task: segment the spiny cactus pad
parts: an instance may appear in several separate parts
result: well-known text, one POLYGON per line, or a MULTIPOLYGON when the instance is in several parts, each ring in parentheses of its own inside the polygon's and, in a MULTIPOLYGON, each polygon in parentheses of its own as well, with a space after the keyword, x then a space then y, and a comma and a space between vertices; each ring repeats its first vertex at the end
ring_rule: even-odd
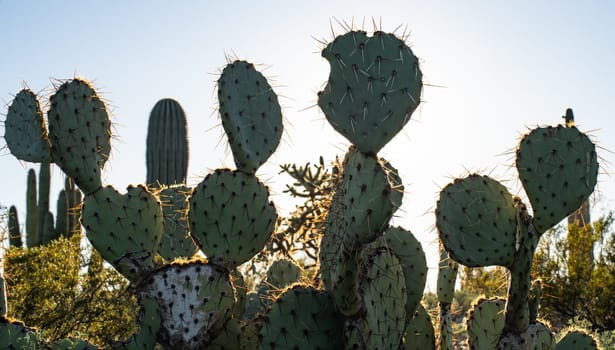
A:
POLYGON ((11 153, 17 158, 23 161, 32 162, 52 162, 47 130, 45 125, 45 121, 39 103, 35 94, 30 89, 22 89, 15 97, 8 109, 5 122, 5 133, 4 138, 11 153))
POLYGON ((294 261, 287 259, 283 258, 274 261, 271 265, 267 271, 266 278, 266 283, 270 284, 273 288, 282 289, 292 284, 300 281, 302 276, 302 270, 294 261))
POLYGON ((401 343, 405 328, 406 318, 406 303, 407 299, 405 278, 403 270, 399 261, 389 249, 382 247, 377 248, 367 248, 368 252, 362 262, 364 274, 361 283, 361 292, 365 309, 364 322, 359 328, 366 349, 396 349, 401 343))
POLYGON ((522 138, 517 151, 516 164, 521 181, 532 206, 534 218, 533 222, 538 232, 543 232, 558 223, 571 213, 578 209, 593 191, 597 181, 598 167, 597 154, 593 143, 586 134, 581 133, 576 127, 567 127, 559 125, 555 127, 536 128, 522 138))
POLYGON ((198 261, 168 264, 151 275, 141 286, 141 293, 156 300, 159 307, 161 319, 161 329, 158 340, 161 344, 183 349, 199 349, 208 344, 214 339, 220 329, 231 316, 231 309, 235 300, 233 287, 227 274, 217 266, 198 261))
POLYGON ((514 205, 513 197, 503 185, 487 176, 472 174, 464 178, 454 180, 441 191, 436 210, 436 226, 439 232, 440 239, 450 256, 458 262, 471 267, 497 265, 508 266, 512 263, 516 248, 516 212, 514 205))
POLYGON ((60 85, 56 92, 50 99, 51 106, 48 113, 49 135, 52 156, 55 163, 60 166, 65 173, 72 178, 82 191, 87 194, 93 192, 102 186, 101 173, 110 153, 111 123, 104 103, 99 97, 89 82, 81 79, 73 79, 60 85))
POLYGON ((343 167, 343 180, 344 200, 345 244, 350 247, 368 243, 372 241, 377 237, 382 234, 393 214, 398 198, 393 199, 394 190, 388 180, 387 174, 378 160, 374 157, 363 153, 352 147, 348 152, 343 167))
POLYGON ((407 321, 409 321, 410 316, 413 315, 422 298, 427 276, 427 264, 425 254, 420 243, 411 232, 399 227, 391 227, 383 234, 387 244, 399 261, 403 270, 405 279, 407 296, 406 307, 407 321))
POLYGON ((224 68, 218 82, 218 89, 219 109, 223 127, 227 135, 235 163, 238 169, 252 174, 267 160, 277 147, 280 141, 283 128, 281 110, 277 96, 263 75, 255 69, 253 64, 245 61, 234 61, 224 68))
POLYGON ((376 153, 403 128, 420 102, 422 86, 422 77, 417 58, 405 42, 394 35, 378 31, 369 36, 364 31, 351 31, 334 39, 322 52, 322 56, 327 59, 330 65, 330 74, 324 90, 319 92, 318 104, 335 130, 339 132, 364 153, 376 153))
POLYGON ((562 331, 562 335, 563 334, 556 344, 555 350, 594 350, 598 349, 598 345, 595 339, 585 331, 578 329, 567 329, 562 331))
POLYGON ((336 313, 331 297, 326 293, 307 286, 296 285, 285 292, 275 301, 263 319, 260 331, 260 350, 289 349, 332 349, 341 349, 343 345, 343 337, 339 337, 343 332, 343 319, 336 313))
POLYGON ((501 299, 487 299, 481 298, 475 302, 466 319, 467 324, 468 344, 471 350, 482 350, 495 349, 502 334, 504 329, 505 318, 504 314, 505 300, 501 299))
POLYGON ((208 175, 193 191, 189 201, 189 219, 191 234, 196 243, 207 256, 210 261, 223 265, 231 270, 251 258, 264 247, 273 232, 277 217, 276 210, 272 202, 269 202, 269 190, 255 176, 239 171, 233 171, 226 169, 219 169, 208 175))
POLYGON ((450 257, 447 251, 440 245, 440 259, 438 269, 437 290, 438 302, 445 303, 451 304, 453 302, 455 287, 458 271, 458 263, 452 259, 450 257))
POLYGON ((241 346, 242 334, 239 321, 234 318, 230 318, 224 325, 207 349, 212 350, 239 350, 241 346))
POLYGON ((400 350, 435 350, 435 334, 431 318, 421 303, 419 303, 409 322, 406 325, 404 339, 404 343, 400 350))
MULTIPOLYGON (((548 326, 540 322, 534 322, 536 323, 531 323, 526 331, 520 334, 512 333, 502 336, 497 346, 497 350, 513 350, 522 349, 545 350, 555 350, 556 346, 555 339, 551 331, 548 326)), ((579 349, 581 348, 574 347, 574 349, 579 349)))
POLYGON ((171 261, 179 257, 191 257, 198 252, 198 248, 190 236, 188 231, 187 212, 188 202, 187 202, 191 189, 183 185, 173 185, 163 188, 158 194, 162 207, 164 218, 164 229, 157 252, 166 260, 171 261))
POLYGON ((163 231, 163 219, 162 210, 156 197, 141 185, 135 187, 129 186, 126 194, 122 195, 109 185, 85 197, 82 212, 82 222, 89 240, 107 262, 114 266, 120 273, 133 282, 140 280, 145 272, 154 269, 154 257, 163 231))
POLYGON ((146 350, 153 349, 156 343, 157 334, 160 329, 161 323, 159 308, 157 301, 154 298, 143 295, 141 295, 139 299, 139 303, 141 307, 138 320, 138 331, 127 341, 114 343, 110 344, 112 349, 125 350, 146 350))

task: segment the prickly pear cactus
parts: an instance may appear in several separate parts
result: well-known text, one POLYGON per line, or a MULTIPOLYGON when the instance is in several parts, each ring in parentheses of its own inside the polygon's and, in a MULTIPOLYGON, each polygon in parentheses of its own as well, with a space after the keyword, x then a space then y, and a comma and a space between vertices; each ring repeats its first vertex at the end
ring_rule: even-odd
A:
POLYGON ((559 125, 534 129, 522 138, 517 149, 516 166, 522 183, 533 209, 534 218, 533 222, 538 232, 542 233, 562 220, 580 207, 593 191, 597 181, 598 168, 597 155, 594 144, 587 135, 582 133, 575 126, 569 127, 559 125))
POLYGON ((41 349, 45 349, 46 345, 41 333, 34 329, 26 326, 22 323, 18 321, 10 320, 4 317, 0 317, 0 349, 32 349, 36 350, 41 349))
POLYGON ((194 256, 199 249, 189 235, 187 213, 188 204, 187 200, 191 191, 191 189, 183 185, 171 185, 173 186, 164 187, 157 193, 160 200, 164 217, 164 228, 158 249, 158 253, 166 260, 171 261, 177 258, 182 257, 188 258, 194 256))
POLYGON ((83 192, 87 194, 91 193, 102 187, 101 172, 110 154, 111 123, 104 103, 88 81, 76 78, 61 84, 54 95, 50 99, 50 109, 48 113, 49 133, 49 140, 51 144, 51 153, 54 161, 67 175, 71 177, 83 192))
POLYGON ((331 297, 325 292, 317 290, 312 287, 296 285, 285 292, 275 301, 263 319, 260 330, 260 349, 264 350, 283 349, 343 349, 343 337, 339 336, 343 333, 343 321, 336 312, 331 297))
POLYGON ((225 323, 231 316, 231 309, 235 301, 235 292, 228 275, 217 266, 197 261, 185 263, 177 263, 169 264, 156 271, 146 280, 142 283, 140 293, 157 301, 160 312, 161 328, 158 339, 161 344, 174 349, 199 349, 211 343, 225 323))
POLYGON ((444 246, 453 259, 460 263, 470 267, 496 265, 511 266, 516 250, 516 235, 517 231, 516 218, 513 197, 503 185, 489 177, 473 174, 464 178, 458 179, 448 185, 441 191, 436 210, 436 226, 439 232, 439 236, 444 246))
POLYGON ((330 72, 326 87, 318 95, 318 104, 335 130, 342 134, 363 153, 375 154, 403 128, 420 102, 422 86, 422 75, 417 58, 404 41, 391 34, 378 31, 371 36, 362 31, 351 31, 337 37, 323 49, 322 55, 330 64, 330 72))
POLYGON ((436 348, 435 334, 431 318, 423 306, 419 303, 409 322, 406 324, 403 347, 400 349, 407 350, 435 350, 436 348))
POLYGON ((222 125, 227 135, 236 166, 239 170, 249 173, 253 173, 268 159, 278 146, 283 131, 281 108, 278 102, 277 96, 263 75, 255 69, 254 65, 248 62, 239 60, 230 63, 224 68, 218 82, 218 91, 219 109, 222 125))
POLYGON ((136 282, 144 277, 143 273, 154 269, 154 256, 161 238, 163 229, 163 219, 162 210, 156 197, 149 192, 144 186, 140 185, 135 187, 129 186, 126 194, 121 194, 109 185, 85 197, 83 206, 82 221, 88 239, 106 261, 113 265, 118 271, 132 282, 136 282))
POLYGON ((301 267, 291 260, 287 259, 279 259, 274 261, 267 271, 266 278, 266 283, 270 284, 274 288, 278 289, 282 289, 292 284, 300 281, 302 276, 302 271, 301 267))
POLYGON ((141 295, 139 299, 139 303, 141 307, 138 320, 138 330, 129 340, 122 342, 117 342, 110 344, 112 349, 123 350, 140 350, 153 349, 156 344, 156 337, 161 325, 160 313, 158 303, 154 298, 143 295, 141 295))
POLYGON ((567 329, 562 331, 562 334, 555 347, 555 350, 593 350, 600 349, 595 339, 585 331, 578 329, 567 329))
POLYGON ((76 338, 65 338, 67 339, 60 340, 51 344, 51 350, 96 350, 100 348, 82 339, 76 338))
POLYGON ((5 121, 5 133, 4 138, 11 153, 18 159, 29 162, 44 162, 48 163, 52 161, 47 131, 44 118, 36 95, 30 89, 22 89, 15 97, 9 106, 5 121))
POLYGON ((504 314, 505 300, 501 299, 489 299, 481 298, 476 301, 470 310, 466 319, 468 336, 468 344, 471 350, 483 350, 496 349, 497 346, 504 329, 504 323, 505 319, 504 314))
POLYGON ((192 238, 209 259, 231 270, 253 257, 258 251, 262 250, 273 232, 277 217, 276 210, 272 202, 269 202, 269 190, 255 176, 239 171, 233 171, 225 169, 219 169, 208 175, 193 191, 189 201, 189 222, 192 238))

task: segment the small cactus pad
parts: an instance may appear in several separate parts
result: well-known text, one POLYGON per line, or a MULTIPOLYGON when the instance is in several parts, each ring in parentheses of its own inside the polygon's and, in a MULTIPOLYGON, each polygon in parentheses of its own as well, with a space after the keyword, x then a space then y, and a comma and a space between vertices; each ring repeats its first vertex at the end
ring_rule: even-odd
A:
POLYGON ((516 211, 514 205, 513 197, 503 185, 487 176, 472 174, 464 178, 455 180, 449 184, 441 191, 436 210, 436 226, 439 232, 440 239, 450 256, 458 262, 471 267, 497 265, 508 266, 512 263, 516 248, 516 211))
POLYGON ((102 186, 101 172, 110 154, 111 123, 105 105, 88 81, 77 79, 73 79, 62 84, 50 99, 51 106, 48 113, 49 135, 52 156, 56 164, 60 166, 63 171, 74 180, 77 185, 84 193, 88 194, 93 192, 102 186))
POLYGON ((333 281, 332 274, 336 267, 342 248, 342 243, 344 235, 344 218, 343 214, 344 208, 344 192, 339 181, 335 188, 329 208, 325 219, 324 232, 320 242, 318 255, 320 276, 325 290, 332 292, 334 280, 333 281))
POLYGON ((581 133, 576 127, 567 127, 559 125, 555 127, 536 128, 522 138, 517 150, 516 165, 522 183, 533 209, 534 219, 533 223, 538 232, 543 232, 558 223, 580 207, 593 191, 597 181, 598 167, 597 154, 593 143, 586 134, 581 133))
POLYGON ((277 147, 280 141, 283 129, 281 109, 277 96, 263 75, 255 69, 253 64, 243 61, 234 61, 224 68, 218 82, 218 90, 219 110, 223 128, 226 132, 235 163, 238 169, 252 174, 267 160, 277 147))
POLYGON ((438 302, 452 304, 454 296, 455 287, 458 271, 458 263, 449 257, 448 252, 440 245, 440 258, 438 270, 437 289, 438 302))
MULTIPOLYGON (((497 350, 514 350, 521 349, 544 350, 556 350, 556 345, 555 338, 548 326, 540 322, 534 322, 529 325, 526 331, 520 334, 513 332, 508 333, 502 336, 499 341, 497 346, 497 350)), ((570 349, 583 349, 575 346, 570 349)))
POLYGON ((162 210, 156 197, 149 192, 143 185, 129 186, 126 194, 122 195, 109 185, 85 197, 82 212, 82 223, 86 230, 87 238, 107 262, 114 266, 120 273, 133 282, 137 281, 143 277, 143 272, 154 269, 154 263, 153 259, 162 235, 163 225, 163 219, 162 210))
POLYGON ((154 298, 143 295, 141 295, 139 299, 139 303, 141 307, 138 320, 138 330, 128 341, 120 342, 115 342, 111 344, 111 349, 126 350, 144 350, 153 349, 156 343, 157 334, 161 326, 161 322, 158 303, 154 298))
POLYGON ((15 97, 8 109, 5 122, 5 133, 4 138, 11 153, 17 158, 23 161, 32 162, 43 162, 47 163, 52 162, 47 130, 45 125, 45 121, 39 103, 35 94, 30 89, 22 89, 15 97))
POLYGON ((379 31, 370 36, 364 31, 352 31, 337 37, 323 49, 322 56, 327 59, 330 65, 330 72, 327 84, 318 96, 318 104, 335 130, 339 132, 364 153, 376 153, 400 131, 408 121, 420 102, 422 86, 422 75, 417 58, 405 42, 394 35, 379 31))
POLYGON ((562 335, 556 345, 555 350, 594 350, 598 349, 598 345, 596 340, 589 334, 585 331, 578 329, 569 329, 562 331, 562 335))
POLYGON ((300 281, 302 276, 302 269, 297 264, 292 261, 288 259, 279 259, 274 261, 267 271, 266 279, 266 283, 270 284, 274 288, 278 289, 282 289, 292 284, 300 281))
POLYGON ((387 173, 376 158, 361 152, 355 148, 351 148, 347 154, 343 167, 344 208, 345 236, 344 241, 347 246, 351 247, 372 242, 376 237, 380 236, 388 224, 399 201, 397 196, 393 196, 394 190, 388 180, 387 173))
POLYGON ((421 303, 419 303, 412 317, 406 326, 405 330, 404 343, 400 350, 435 350, 435 334, 431 318, 421 303))
POLYGON ((212 350, 239 350, 241 346, 242 334, 239 321, 234 318, 230 318, 219 331, 218 335, 213 340, 207 349, 212 350))
POLYGON ((476 301, 470 310, 466 319, 468 338, 468 344, 471 350, 495 349, 504 330, 505 318, 504 312, 505 304, 505 300, 501 299, 487 299, 481 298, 476 301))
POLYGON ((158 249, 158 253, 166 260, 171 261, 179 257, 191 257, 198 252, 198 248, 190 236, 188 231, 187 212, 188 205, 187 200, 191 190, 183 185, 173 185, 168 187, 164 187, 158 194, 162 207, 164 218, 164 231, 158 249))
POLYGON ((219 169, 208 175, 193 191, 189 201, 189 221, 192 238, 212 262, 223 265, 230 270, 250 259, 263 248, 273 232, 277 217, 277 213, 273 203, 269 201, 269 190, 255 176, 239 171, 233 171, 225 169, 219 169))
POLYGON ((425 254, 420 243, 411 232, 399 227, 391 227, 383 234, 387 244, 399 261, 403 270, 405 278, 407 299, 406 306, 407 322, 414 313, 422 298, 427 276, 427 264, 425 254))
POLYGON ((322 350, 329 349, 334 350, 343 348, 343 337, 339 336, 343 333, 343 319, 335 312, 335 308, 331 298, 326 292, 319 291, 309 286, 296 285, 281 295, 272 305, 263 319, 260 331, 260 350, 289 349, 317 349, 322 350))
POLYGON ((363 276, 360 287, 365 310, 364 323, 358 328, 363 331, 361 337, 364 341, 364 349, 396 349, 401 344, 404 333, 406 320, 406 304, 407 298, 405 277, 400 262, 389 249, 381 248, 370 248, 363 261, 363 276))
POLYGON ((76 338, 67 338, 55 342, 51 344, 51 350, 96 350, 100 348, 84 340, 76 338))
POLYGON ((198 261, 169 264, 153 273, 141 286, 141 293, 155 299, 159 306, 161 321, 161 329, 158 340, 161 344, 175 348, 188 349, 200 349, 211 342, 221 328, 231 316, 231 309, 235 300, 233 287, 227 274, 217 266, 198 261))

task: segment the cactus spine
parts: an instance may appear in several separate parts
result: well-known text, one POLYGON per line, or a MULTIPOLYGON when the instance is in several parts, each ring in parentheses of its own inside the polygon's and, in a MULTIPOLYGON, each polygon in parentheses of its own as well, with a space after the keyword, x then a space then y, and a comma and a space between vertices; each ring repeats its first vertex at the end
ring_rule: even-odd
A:
POLYGON ((147 184, 152 186, 182 184, 186 182, 189 153, 187 135, 186 117, 183 109, 177 101, 169 98, 165 98, 158 101, 154 106, 150 114, 146 144, 147 184))

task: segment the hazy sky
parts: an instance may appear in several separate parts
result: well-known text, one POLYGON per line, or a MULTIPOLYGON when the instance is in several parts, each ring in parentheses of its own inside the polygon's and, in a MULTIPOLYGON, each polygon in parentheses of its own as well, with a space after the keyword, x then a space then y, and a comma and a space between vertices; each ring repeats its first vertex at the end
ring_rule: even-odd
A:
MULTIPOLYGON (((273 84, 283 106, 286 130, 280 148, 257 175, 273 188, 275 203, 283 214, 295 206, 282 191, 289 178, 278 174, 280 164, 316 162, 321 155, 328 161, 344 153, 349 143, 334 132, 316 105, 316 95, 328 77, 328 63, 320 56, 321 40, 331 41, 333 32, 344 33, 336 19, 373 31, 372 18, 385 31, 411 32, 408 41, 421 62, 425 85, 421 106, 403 131, 379 153, 399 169, 406 188, 404 204, 393 222, 411 230, 423 243, 431 267, 429 287, 433 290, 437 259, 433 209, 439 190, 453 178, 473 170, 488 173, 508 185, 512 193, 524 196, 515 179, 514 160, 511 152, 528 126, 560 123, 565 108, 573 107, 579 128, 589 132, 599 144, 602 168, 594 216, 614 207, 615 181, 609 175, 615 147, 613 109, 615 98, 615 2, 608 1, 420 1, 300 1, 44 1, 0 0, 0 113, 6 113, 6 106, 25 83, 46 101, 55 80, 81 76, 91 80, 110 103, 115 124, 112 156, 104 172, 104 182, 122 190, 129 184, 145 181, 145 141, 149 112, 158 99, 171 96, 180 102, 187 114, 190 143, 189 184, 197 184, 211 169, 233 165, 216 112, 215 83, 219 71, 231 56, 255 62, 273 84)), ((0 204, 17 206, 23 223, 25 216, 26 172, 37 165, 20 162, 3 149, 0 156, 0 204)), ((50 202, 54 203, 63 180, 60 171, 55 169, 50 202)))

